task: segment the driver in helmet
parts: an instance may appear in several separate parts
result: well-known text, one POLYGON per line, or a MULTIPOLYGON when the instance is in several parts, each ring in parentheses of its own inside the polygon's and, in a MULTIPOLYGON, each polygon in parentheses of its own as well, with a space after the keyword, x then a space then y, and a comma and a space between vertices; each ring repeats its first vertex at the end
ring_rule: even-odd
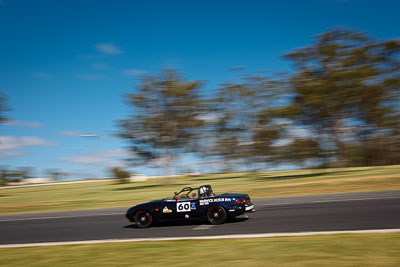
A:
POLYGON ((200 187, 199 189, 199 193, 200 197, 207 197, 207 188, 205 187, 200 187))

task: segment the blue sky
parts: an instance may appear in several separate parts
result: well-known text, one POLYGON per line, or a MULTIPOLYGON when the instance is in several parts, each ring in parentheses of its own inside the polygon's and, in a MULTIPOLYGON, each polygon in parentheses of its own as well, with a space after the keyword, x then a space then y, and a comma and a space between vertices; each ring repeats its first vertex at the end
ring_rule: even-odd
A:
MULTIPOLYGON (((297 48, 310 44, 314 35, 336 26, 355 28, 366 32, 379 39, 399 38, 400 24, 400 1, 383 0, 249 1, 114 1, 74 0, 44 1, 0 0, 0 92, 4 93, 12 110, 6 114, 15 121, 0 126, 0 165, 6 165, 10 167, 31 166, 35 168, 37 176, 43 176, 46 169, 59 169, 72 173, 71 179, 90 176, 101 177, 105 175, 107 167, 122 164, 125 156, 125 142, 113 136, 117 130, 116 121, 127 116, 128 108, 123 99, 123 95, 133 90, 134 79, 143 73, 157 73, 163 67, 175 67, 192 80, 207 80, 204 90, 211 92, 221 83, 232 78, 229 67, 242 65, 249 74, 261 70, 290 71, 290 64, 282 58, 283 54, 297 48), (99 137, 83 137, 79 135, 95 132, 99 137)), ((143 168, 137 171, 148 174, 156 174, 160 172, 149 168, 143 168)))

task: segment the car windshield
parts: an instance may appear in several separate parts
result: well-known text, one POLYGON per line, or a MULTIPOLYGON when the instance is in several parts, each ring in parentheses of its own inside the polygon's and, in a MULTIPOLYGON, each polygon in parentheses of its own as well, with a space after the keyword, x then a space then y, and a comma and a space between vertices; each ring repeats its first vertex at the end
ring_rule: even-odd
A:
POLYGON ((174 198, 178 197, 179 199, 190 198, 201 198, 210 197, 214 195, 213 191, 210 185, 203 185, 197 188, 186 187, 179 191, 174 193, 174 198))
POLYGON ((181 190, 176 196, 178 196, 178 198, 197 198, 198 196, 198 190, 196 187, 195 189, 189 188, 185 188, 181 190))

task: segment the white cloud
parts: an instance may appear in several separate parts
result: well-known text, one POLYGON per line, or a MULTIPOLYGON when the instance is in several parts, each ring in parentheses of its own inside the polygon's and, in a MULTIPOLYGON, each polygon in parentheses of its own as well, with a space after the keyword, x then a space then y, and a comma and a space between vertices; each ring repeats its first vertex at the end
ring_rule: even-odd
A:
POLYGON ((161 167, 159 166, 166 166, 172 159, 171 157, 165 156, 164 157, 160 157, 152 160, 147 163, 147 165, 157 166, 161 167))
POLYGON ((66 136, 80 136, 81 134, 81 133, 74 131, 61 131, 63 132, 58 132, 57 135, 66 136))
POLYGON ((128 151, 124 150, 106 150, 104 151, 100 151, 93 153, 68 157, 63 158, 62 161, 65 162, 71 163, 88 164, 100 163, 113 161, 116 159, 115 158, 125 157, 129 155, 128 151))
POLYGON ((127 69, 122 72, 124 74, 122 75, 128 76, 132 76, 143 75, 145 72, 141 70, 137 69, 127 69))
POLYGON ((32 76, 39 79, 49 79, 53 78, 53 75, 49 74, 50 73, 39 72, 36 72, 32 73, 32 76))
POLYGON ((306 128, 294 127, 290 127, 292 128, 288 128, 288 137, 286 138, 282 138, 278 140, 277 140, 271 145, 277 147, 283 146, 286 146, 290 144, 296 139, 304 139, 311 138, 314 136, 311 130, 310 130, 306 128))
POLYGON ((13 121, 8 121, 3 123, 4 125, 9 126, 27 127, 28 128, 40 128, 45 126, 42 123, 38 122, 30 122, 26 121, 12 120, 13 121))
POLYGON ((310 138, 314 136, 310 130, 306 128, 302 128, 296 127, 297 128, 293 128, 289 129, 289 133, 291 137, 303 139, 304 138, 310 138))
POLYGON ((129 154, 127 150, 120 149, 118 150, 109 150, 97 152, 97 156, 98 155, 102 157, 119 157, 128 156, 129 154))
POLYGON ((286 138, 284 139, 280 139, 274 142, 272 145, 274 147, 286 146, 292 143, 293 141, 293 139, 290 139, 286 138))
POLYGON ((287 119, 281 118, 279 119, 274 119, 272 124, 275 125, 290 125, 294 123, 294 121, 290 119, 287 119))
POLYGON ((55 144, 51 142, 37 137, 33 137, 29 136, 25 137, 5 136, 0 136, 0 150, 11 150, 24 147, 33 146, 50 146, 55 144))
POLYGON ((206 122, 217 122, 220 117, 218 114, 210 113, 207 114, 199 115, 197 118, 206 122))
POLYGON ((94 69, 104 70, 109 68, 110 67, 106 64, 102 63, 93 63, 92 65, 91 63, 91 67, 94 69))
POLYGON ((42 139, 38 137, 34 137, 28 136, 24 137, 6 136, 0 136, 0 157, 4 157, 17 156, 25 155, 26 153, 14 150, 26 147, 50 146, 55 145, 55 144, 49 141, 42 139))
POLYGON ((28 153, 17 151, 9 151, 5 150, 3 151, 0 150, 0 158, 10 157, 19 156, 23 156, 27 154, 28 153))
POLYGON ((100 43, 95 45, 95 49, 100 52, 104 54, 120 54, 122 53, 121 49, 114 45, 115 44, 107 43, 100 43))
POLYGON ((73 131, 60 131, 62 132, 58 132, 55 134, 62 136, 72 136, 89 137, 100 137, 101 135, 97 133, 84 133, 73 131))

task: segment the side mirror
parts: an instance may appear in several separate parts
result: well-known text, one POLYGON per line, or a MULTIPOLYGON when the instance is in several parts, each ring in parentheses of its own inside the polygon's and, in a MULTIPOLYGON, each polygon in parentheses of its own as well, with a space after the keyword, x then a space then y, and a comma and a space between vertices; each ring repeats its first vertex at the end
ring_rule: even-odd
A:
POLYGON ((178 200, 178 196, 175 196, 174 199, 177 200, 178 200))

